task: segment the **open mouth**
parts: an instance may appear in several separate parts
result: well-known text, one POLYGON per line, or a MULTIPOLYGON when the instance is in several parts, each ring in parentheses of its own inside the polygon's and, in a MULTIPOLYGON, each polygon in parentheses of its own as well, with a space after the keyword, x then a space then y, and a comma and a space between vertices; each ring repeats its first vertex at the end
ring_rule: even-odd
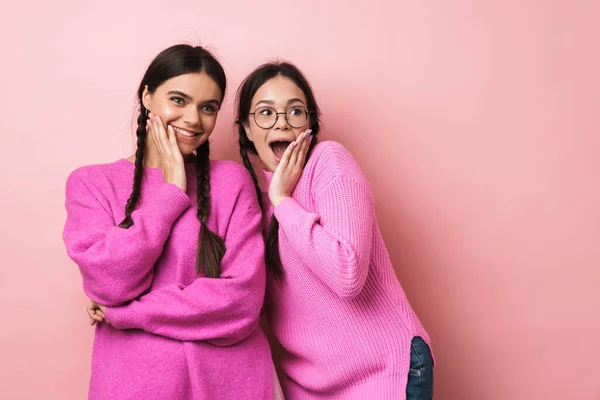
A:
POLYGON ((277 140, 270 143, 269 144, 270 147, 274 154, 277 161, 280 161, 284 153, 287 148, 291 143, 291 141, 281 140, 277 140))
POLYGON ((193 138, 200 135, 202 133, 187 130, 182 128, 177 127, 170 125, 172 126, 175 133, 179 136, 181 136, 187 138, 193 138))

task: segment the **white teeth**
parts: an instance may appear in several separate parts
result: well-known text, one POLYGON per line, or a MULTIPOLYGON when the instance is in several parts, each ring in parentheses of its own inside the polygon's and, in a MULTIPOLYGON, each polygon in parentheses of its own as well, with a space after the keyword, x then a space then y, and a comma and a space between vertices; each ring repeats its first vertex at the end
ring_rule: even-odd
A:
POLYGON ((173 126, 173 130, 174 129, 176 133, 183 135, 183 136, 192 137, 196 136, 196 134, 195 133, 191 133, 182 129, 178 128, 173 126))

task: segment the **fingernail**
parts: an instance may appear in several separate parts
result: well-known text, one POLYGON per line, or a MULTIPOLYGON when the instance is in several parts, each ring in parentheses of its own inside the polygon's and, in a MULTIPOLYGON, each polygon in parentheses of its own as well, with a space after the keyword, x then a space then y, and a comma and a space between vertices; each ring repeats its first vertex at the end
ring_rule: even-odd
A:
POLYGON ((309 129, 307 132, 308 135, 312 135, 312 129, 309 129))

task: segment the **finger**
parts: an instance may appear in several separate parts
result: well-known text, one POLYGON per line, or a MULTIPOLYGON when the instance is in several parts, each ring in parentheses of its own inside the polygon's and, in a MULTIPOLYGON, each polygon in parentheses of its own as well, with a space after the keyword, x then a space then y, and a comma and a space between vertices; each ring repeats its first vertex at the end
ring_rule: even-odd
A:
POLYGON ((169 135, 167 132, 167 128, 160 116, 156 116, 156 128, 159 133, 159 138, 161 142, 162 149, 165 154, 171 154, 171 143, 169 135))
POLYGON ((160 132, 161 136, 165 138, 166 139, 168 139, 168 136, 165 124, 160 116, 156 116, 155 118, 158 131, 160 132))
POLYGON ((150 135, 155 148, 161 158, 164 154, 164 146, 160 136, 160 131, 158 130, 158 126, 156 122, 156 117, 151 114, 151 119, 149 119, 150 135))
POLYGON ((100 320, 104 317, 98 314, 102 312, 98 304, 92 301, 93 302, 90 302, 86 311, 87 311, 88 315, 91 319, 98 320, 100 320))
POLYGON ((155 120, 154 116, 151 112, 149 115, 149 120, 148 118, 147 123, 149 130, 149 134, 153 141, 156 148, 160 151, 161 145, 156 128, 155 120))
POLYGON ((94 313, 96 308, 97 308, 97 304, 95 302, 91 301, 89 301, 86 307, 86 309, 87 313, 91 315, 92 314, 94 313))
POLYGON ((95 324, 97 321, 95 313, 95 303, 92 301, 90 301, 87 306, 86 311, 88 315, 89 321, 91 326, 95 325, 95 324))
POLYGON ((175 132, 172 126, 170 125, 168 125, 167 129, 169 142, 172 148, 174 149, 178 149, 177 141, 175 132))
POLYGON ((154 137, 157 145, 158 150, 162 150, 163 145, 163 141, 161 137, 161 133, 157 119, 157 116, 153 114, 150 114, 151 128, 154 137))
POLYGON ((308 150, 310 146, 310 144, 313 138, 310 134, 310 130, 306 132, 306 136, 299 151, 299 154, 297 164, 298 167, 303 168, 306 158, 308 150))
POLYGON ((162 146, 163 142, 162 137, 162 133, 159 127, 157 116, 153 116, 152 118, 152 122, 153 128, 156 138, 161 146, 162 146))
POLYGON ((152 120, 149 117, 146 122, 148 130, 147 135, 153 144, 155 148, 158 148, 158 141, 156 137, 156 135, 154 131, 153 124, 152 120))
POLYGON ((289 165, 294 167, 297 163, 298 155, 302 145, 304 142, 304 132, 302 132, 298 137, 295 142, 296 144, 290 157, 289 165))
POLYGON ((104 321, 104 317, 98 314, 96 314, 94 315, 90 318, 96 322, 102 322, 104 321))
POLYGON ((286 149, 283 155, 279 164, 280 167, 283 168, 287 167, 288 164, 292 153, 296 145, 296 142, 291 142, 286 149))
POLYGON ((310 140, 310 136, 308 130, 302 133, 302 140, 300 146, 300 147, 298 150, 298 155, 300 156, 303 150, 307 147, 310 140))

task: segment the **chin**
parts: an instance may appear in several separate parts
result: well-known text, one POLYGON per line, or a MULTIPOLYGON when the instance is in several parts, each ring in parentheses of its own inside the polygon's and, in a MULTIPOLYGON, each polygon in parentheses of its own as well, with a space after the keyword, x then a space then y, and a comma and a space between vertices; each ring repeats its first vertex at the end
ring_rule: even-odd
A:
POLYGON ((189 156, 193 154, 193 151, 189 149, 180 149, 181 154, 185 157, 185 156, 189 156))

